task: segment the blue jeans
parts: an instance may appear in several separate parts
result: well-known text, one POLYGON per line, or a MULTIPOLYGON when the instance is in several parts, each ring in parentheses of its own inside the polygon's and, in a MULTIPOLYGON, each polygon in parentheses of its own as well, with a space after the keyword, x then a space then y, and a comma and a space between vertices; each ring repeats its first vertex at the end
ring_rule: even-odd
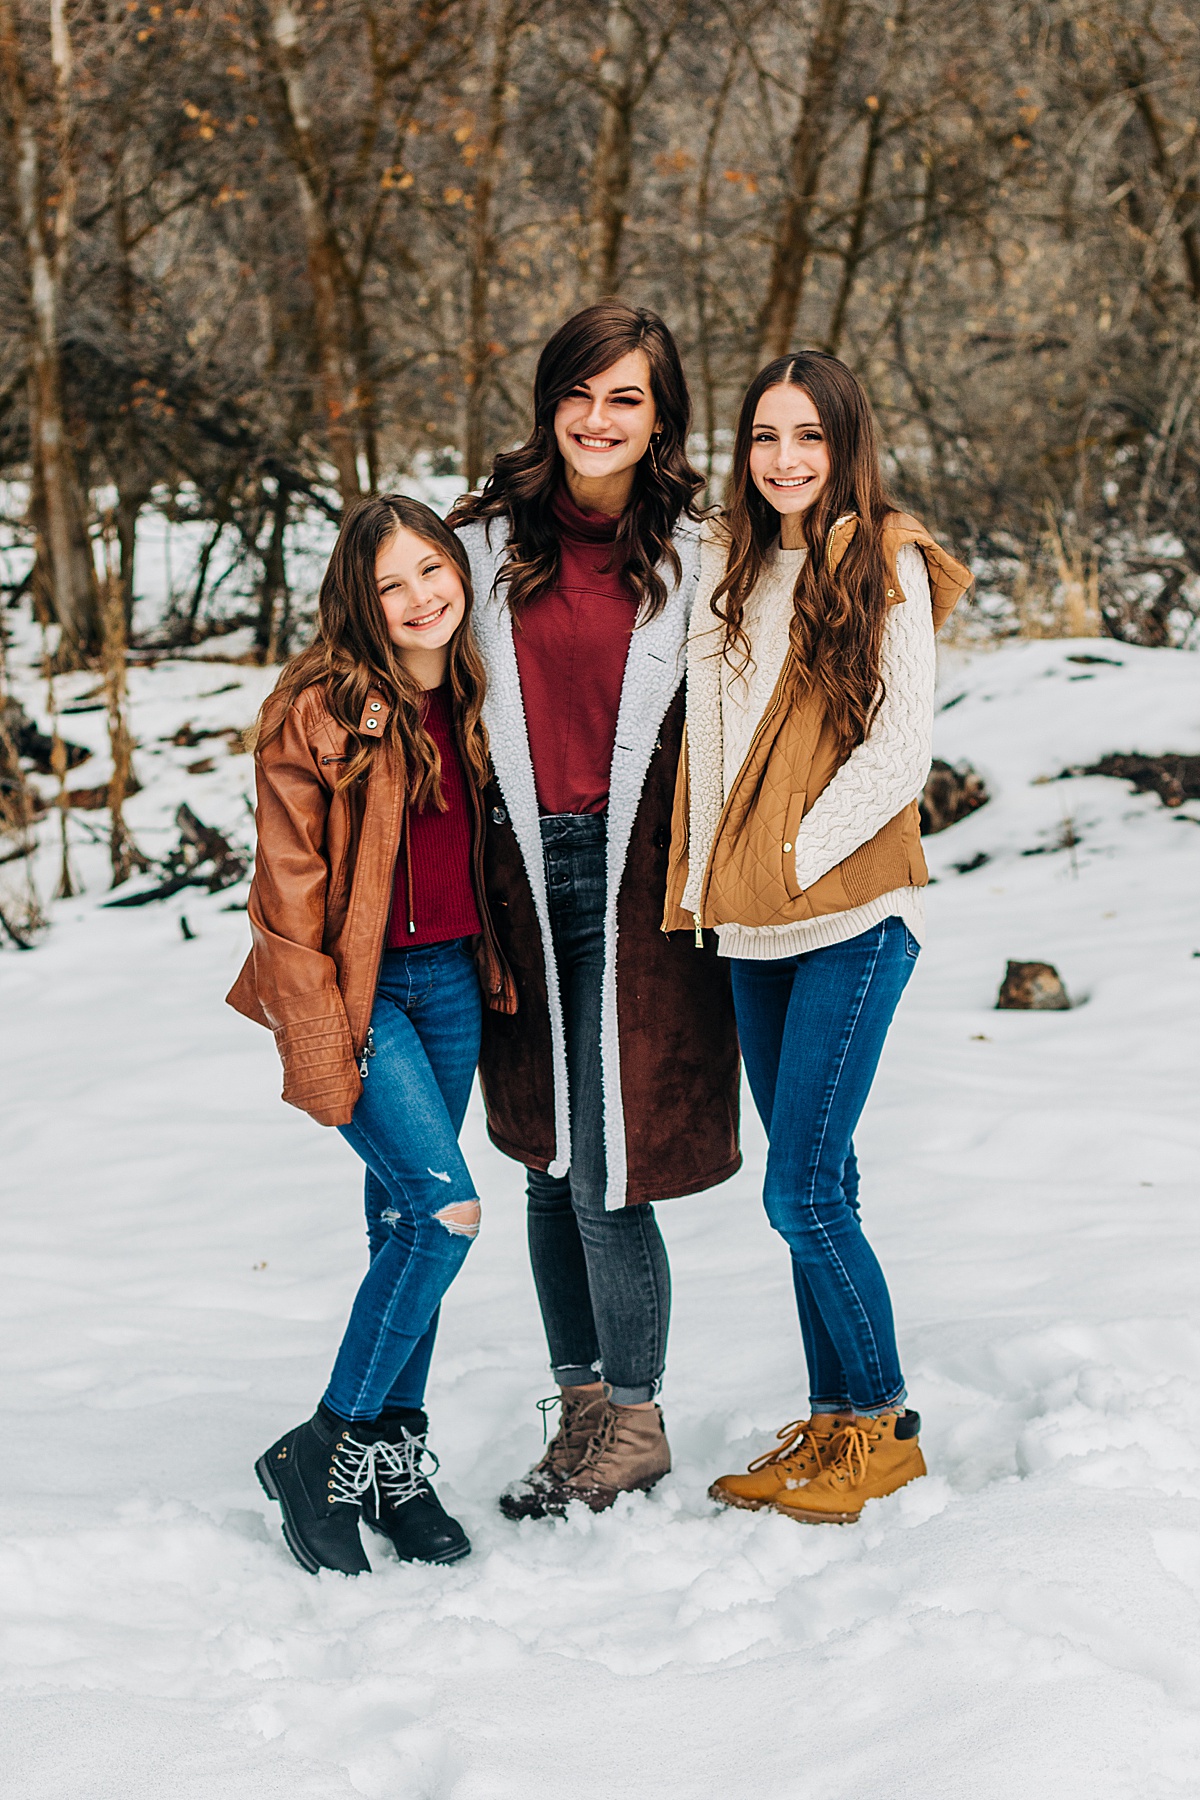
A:
POLYGON ((605 1211, 606 1165, 600 1052, 608 825, 603 815, 546 815, 541 823, 550 919, 566 1032, 572 1159, 568 1174, 559 1178, 531 1168, 528 1174, 528 1236, 532 1266, 555 1379, 562 1387, 588 1384, 603 1376, 617 1405, 647 1402, 658 1392, 664 1370, 671 1295, 667 1253, 650 1202, 605 1211))
POLYGON ((767 1217, 790 1247, 795 1291, 809 1375, 811 1412, 873 1414, 900 1403, 905 1395, 887 1286, 881 1268, 861 1229, 853 1136, 873 1080, 893 1013, 915 964, 920 947, 901 920, 892 916, 848 942, 771 961, 732 959, 732 986, 742 1051, 753 1097, 770 1139, 763 1195, 767 1217))
POLYGON ((374 1054, 367 1060, 363 1091, 342 1135, 367 1165, 365 1196, 370 1265, 356 1296, 323 1403, 346 1420, 374 1420, 384 1411, 421 1408, 442 1298, 462 1264, 472 1239, 457 1221, 439 1219, 438 1213, 478 1197, 458 1144, 479 1053, 481 1002, 477 973, 467 940, 384 952, 371 1020, 374 1054))

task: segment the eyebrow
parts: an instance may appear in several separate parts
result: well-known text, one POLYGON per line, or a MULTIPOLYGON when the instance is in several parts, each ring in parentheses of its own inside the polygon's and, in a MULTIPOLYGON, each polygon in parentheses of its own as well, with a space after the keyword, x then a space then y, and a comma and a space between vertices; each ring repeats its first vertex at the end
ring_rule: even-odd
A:
MULTIPOLYGON (((608 391, 610 395, 630 393, 637 394, 644 397, 645 390, 639 384, 628 384, 622 387, 616 388, 608 391)), ((577 386, 577 391, 584 391, 591 392, 588 381, 581 381, 577 386)))

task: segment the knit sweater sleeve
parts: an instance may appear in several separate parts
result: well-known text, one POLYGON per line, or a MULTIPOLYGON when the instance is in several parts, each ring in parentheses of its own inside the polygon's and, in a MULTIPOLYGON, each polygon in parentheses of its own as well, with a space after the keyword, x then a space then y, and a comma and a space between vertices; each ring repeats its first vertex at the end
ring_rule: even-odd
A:
POLYGON ((897 558, 897 575, 906 600, 889 608, 881 648, 881 676, 885 693, 866 738, 851 754, 813 804, 796 835, 797 880, 805 890, 871 838, 922 792, 931 764, 936 651, 928 575, 923 555, 915 545, 904 545, 897 558))

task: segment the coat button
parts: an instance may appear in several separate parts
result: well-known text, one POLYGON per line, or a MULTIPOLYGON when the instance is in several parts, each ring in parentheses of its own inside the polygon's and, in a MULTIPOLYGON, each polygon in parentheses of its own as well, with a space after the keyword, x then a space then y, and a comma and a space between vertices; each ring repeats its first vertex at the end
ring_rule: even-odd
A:
POLYGON ((366 721, 366 729, 378 729, 378 721, 372 718, 366 721))
POLYGON ((889 588, 887 591, 887 597, 891 598, 895 597, 895 589, 889 588))
POLYGON ((381 703, 377 702, 372 702, 369 709, 373 712, 377 712, 381 710, 381 703))
POLYGON ((785 842, 783 845, 783 849, 785 853, 790 853, 794 846, 789 842, 785 842))
POLYGON ((506 810, 501 806, 494 806, 491 810, 490 815, 491 821, 497 825, 503 825, 507 820, 508 816, 506 810))

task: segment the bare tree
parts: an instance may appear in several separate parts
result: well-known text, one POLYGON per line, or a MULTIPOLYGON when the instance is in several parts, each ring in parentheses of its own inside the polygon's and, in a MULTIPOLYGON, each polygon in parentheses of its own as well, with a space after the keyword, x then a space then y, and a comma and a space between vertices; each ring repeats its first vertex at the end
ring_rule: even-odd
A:
POLYGON ((17 0, 0 0, 0 60, 8 90, 8 119, 19 233, 25 259, 30 328, 28 336, 35 510, 44 547, 50 597, 70 657, 77 659, 96 649, 99 637, 97 591, 86 527, 86 515, 65 422, 60 335, 65 283, 72 241, 76 188, 72 90, 73 56, 65 0, 50 0, 49 51, 52 73, 52 198, 47 191, 47 154, 38 129, 30 73, 31 47, 23 41, 17 0))

